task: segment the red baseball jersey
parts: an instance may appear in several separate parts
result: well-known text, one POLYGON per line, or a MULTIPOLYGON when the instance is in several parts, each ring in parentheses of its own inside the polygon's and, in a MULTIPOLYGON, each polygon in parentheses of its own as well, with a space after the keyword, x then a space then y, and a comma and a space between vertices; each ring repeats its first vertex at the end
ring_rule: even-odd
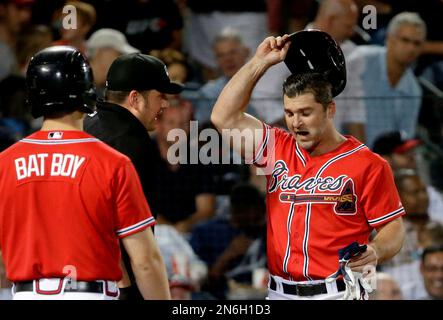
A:
POLYGON ((263 141, 257 150, 254 161, 259 166, 266 166, 270 169, 267 175, 267 243, 268 263, 270 274, 294 281, 306 281, 324 279, 334 273, 338 267, 338 250, 355 241, 367 245, 371 231, 401 216, 405 213, 397 191, 389 164, 383 159, 369 150, 366 146, 351 136, 346 136, 347 140, 336 149, 328 153, 313 157, 306 151, 299 147, 292 135, 282 130, 264 125, 263 141))
POLYGON ((132 164, 128 158, 95 138, 81 131, 39 131, 18 142, 0 154, 0 243, 7 272, 7 278, 11 281, 21 281, 52 277, 65 277, 69 273, 82 281, 101 280, 121 280, 119 239, 140 231, 155 223, 143 193, 138 177, 132 164))

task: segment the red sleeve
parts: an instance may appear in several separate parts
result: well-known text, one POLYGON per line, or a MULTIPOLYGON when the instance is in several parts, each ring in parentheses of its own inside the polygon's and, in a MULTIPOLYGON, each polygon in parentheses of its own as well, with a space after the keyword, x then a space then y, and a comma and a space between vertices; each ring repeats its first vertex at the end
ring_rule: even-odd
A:
POLYGON ((379 227, 405 214, 394 180, 393 175, 388 163, 385 161, 371 167, 368 177, 365 183, 364 190, 362 194, 361 201, 368 222, 371 227, 379 227))
POLYGON ((143 192, 139 178, 132 163, 128 160, 119 168, 115 180, 115 185, 114 187, 116 199, 116 232, 118 237, 122 238, 141 231, 155 224, 155 220, 152 214, 143 192))

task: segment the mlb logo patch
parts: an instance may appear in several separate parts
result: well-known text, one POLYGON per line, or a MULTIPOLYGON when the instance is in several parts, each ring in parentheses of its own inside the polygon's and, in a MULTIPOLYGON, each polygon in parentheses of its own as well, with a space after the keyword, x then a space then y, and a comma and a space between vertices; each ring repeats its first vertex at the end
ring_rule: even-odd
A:
POLYGON ((63 133, 64 132, 50 132, 48 135, 48 139, 62 139, 63 133))

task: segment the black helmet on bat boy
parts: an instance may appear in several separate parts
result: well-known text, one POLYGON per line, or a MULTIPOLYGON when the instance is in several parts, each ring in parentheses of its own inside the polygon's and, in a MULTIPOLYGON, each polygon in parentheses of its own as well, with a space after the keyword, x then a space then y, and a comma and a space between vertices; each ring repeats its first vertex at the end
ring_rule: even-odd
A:
POLYGON ((32 57, 27 70, 26 78, 27 102, 31 107, 32 114, 35 118, 49 114, 58 111, 73 111, 78 110, 87 113, 92 113, 95 109, 96 95, 92 71, 88 62, 81 52, 72 47, 66 46, 53 46, 40 51, 32 57))

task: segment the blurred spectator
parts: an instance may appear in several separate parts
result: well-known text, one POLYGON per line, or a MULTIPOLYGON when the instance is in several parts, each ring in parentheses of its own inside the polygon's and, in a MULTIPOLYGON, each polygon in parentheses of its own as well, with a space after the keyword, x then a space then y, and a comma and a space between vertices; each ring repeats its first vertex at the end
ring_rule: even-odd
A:
POLYGON ((424 248, 432 246, 436 244, 442 243, 443 245, 443 224, 442 224, 438 222, 432 221, 426 224, 423 229, 422 232, 419 233, 418 237, 418 241, 421 248, 424 248))
MULTIPOLYGON (((371 44, 383 45, 385 41, 387 32, 387 27, 391 19, 396 15, 402 12, 408 11, 411 12, 418 12, 418 7, 425 6, 427 5, 428 1, 424 2, 422 5, 418 6, 416 0, 355 0, 358 5, 361 13, 367 5, 374 6, 376 11, 377 17, 377 23, 375 29, 371 28, 366 29, 366 30, 370 36, 370 40, 371 44)), ((362 15, 360 21, 362 23, 363 23, 365 15, 362 15)))
POLYGON ((154 168, 157 175, 156 185, 158 190, 154 196, 158 211, 158 222, 172 225, 179 231, 183 233, 189 233, 195 224, 203 221, 213 216, 215 212, 215 196, 213 192, 213 174, 209 166, 190 163, 191 152, 196 152, 191 149, 190 132, 191 109, 172 105, 164 111, 159 118, 157 129, 156 142, 161 158, 154 168), (179 163, 173 163, 167 158, 172 146, 179 152, 179 163), (175 140, 168 139, 168 134, 175 129, 180 133, 175 140))
MULTIPOLYGON (((200 101, 195 104, 195 118, 199 121, 204 123, 209 120, 213 104, 226 84, 230 79, 246 62, 249 56, 249 50, 244 44, 240 36, 239 31, 229 28, 222 31, 214 40, 213 49, 217 60, 218 66, 222 74, 219 78, 210 81, 200 88, 200 101)), ((252 96, 251 103, 248 107, 247 112, 252 115, 256 116, 268 123, 273 124, 279 121, 283 118, 282 99, 282 89, 281 84, 289 72, 284 64, 278 64, 270 69, 259 81, 253 91, 252 96)))
POLYGON ((404 131, 409 139, 415 137, 420 106, 422 91, 410 67, 415 62, 421 51, 426 35, 426 27, 423 20, 415 13, 405 12, 395 16, 389 23, 386 47, 370 46, 358 46, 351 54, 347 62, 348 77, 346 89, 337 99, 337 110, 346 114, 355 114, 365 119, 365 127, 366 143, 371 149, 377 136, 389 130, 397 130, 404 131))
MULTIPOLYGON (((416 151, 416 147, 420 145, 422 141, 415 139, 405 139, 400 132, 395 131, 386 133, 378 137, 375 141, 373 150, 387 160, 394 172, 403 169, 417 170, 416 151)), ((429 199, 429 205, 427 211, 430 219, 443 223, 443 196, 433 185, 427 185, 426 189, 429 199)))
POLYGON ((242 41, 238 33, 229 29, 230 30, 225 30, 214 40, 213 49, 222 76, 214 80, 211 80, 200 88, 199 93, 200 100, 195 103, 195 116, 196 120, 202 123, 208 122, 209 120, 212 107, 223 88, 229 80, 246 62, 249 55, 249 49, 243 45, 242 41))
POLYGON ((427 211, 429 202, 429 198, 424 185, 415 171, 405 169, 395 172, 395 180, 403 206, 407 214, 404 216, 405 236, 404 242, 400 252, 389 261, 381 264, 381 270, 390 274, 397 282, 400 286, 405 299, 416 299, 420 293, 422 285, 419 274, 420 254, 421 245, 419 242, 419 235, 426 228, 429 218, 427 211))
POLYGON ((26 103, 25 75, 29 62, 34 54, 50 45, 52 41, 52 34, 48 26, 36 25, 27 28, 19 34, 16 45, 17 69, 0 82, 0 116, 3 117, 2 122, 3 126, 7 127, 17 140, 29 134, 30 132, 39 127, 41 119, 36 120, 31 116, 30 109, 26 103))
POLYGON ((164 62, 166 66, 171 80, 184 85, 183 91, 179 94, 171 95, 173 94, 168 94, 167 96, 170 106, 183 108, 184 114, 184 118, 188 121, 185 125, 186 132, 189 133, 189 123, 194 117, 194 113, 192 103, 187 97, 193 97, 197 84, 188 82, 191 76, 191 68, 187 62, 185 57, 181 52, 174 49, 167 48, 162 50, 152 50, 149 54, 158 58, 164 62))
POLYGON ((216 217, 195 227, 190 242, 195 251, 209 267, 209 278, 202 288, 221 300, 225 299, 228 292, 228 279, 226 275, 231 271, 231 276, 235 277, 236 282, 252 284, 252 277, 255 269, 265 267, 266 248, 264 239, 265 229, 265 204, 264 199, 257 189, 250 185, 242 183, 234 187, 230 194, 230 217, 216 217))
POLYGON ((417 70, 417 73, 422 75, 429 80, 441 90, 443 90, 443 36, 441 31, 443 27, 443 20, 435 17, 443 17, 443 2, 440 0, 428 0, 419 6, 416 5, 414 11, 418 12, 427 24, 428 32, 427 40, 424 45, 417 70))
POLYGON ((193 292, 199 291, 200 284, 207 274, 207 268, 204 262, 199 259, 187 241, 176 229, 171 226, 162 224, 157 224, 155 230, 155 236, 164 260, 167 270, 172 300, 191 300, 193 292))
POLYGON ((416 169, 417 164, 416 161, 415 148, 421 144, 421 141, 417 139, 406 139, 402 133, 398 131, 391 131, 378 136, 374 142, 373 149, 374 152, 379 154, 386 160, 387 160, 394 172, 400 169, 416 169))
POLYGON ((127 54, 139 52, 139 50, 129 45, 124 34, 117 30, 107 28, 103 28, 94 32, 87 41, 87 51, 86 53, 92 69, 98 97, 100 98, 104 98, 103 93, 105 86, 107 73, 113 61, 122 54, 127 54))
POLYGON ((346 58, 355 49, 356 45, 349 39, 354 35, 358 20, 359 14, 358 8, 354 1, 355 0, 324 0, 320 2, 318 11, 314 21, 307 26, 306 29, 318 29, 326 32, 331 35, 340 46, 346 58))
POLYGON ((64 6, 74 6, 76 10, 76 25, 69 29, 65 28, 63 21, 67 14, 63 13, 62 8, 58 10, 54 13, 53 21, 58 27, 61 38, 53 43, 53 45, 67 45, 72 46, 84 53, 86 53, 86 40, 87 36, 95 24, 96 20, 96 11, 93 5, 80 1, 68 1, 64 6))
POLYGON ((189 100, 190 103, 197 101, 198 94, 198 90, 201 85, 195 81, 195 73, 193 68, 186 59, 185 55, 181 52, 174 49, 167 48, 162 50, 152 50, 149 54, 156 57, 163 61, 167 66, 170 78, 174 81, 184 84, 184 89, 179 96, 174 97, 174 99, 185 100, 189 100))
POLYGON ((7 76, 16 68, 17 61, 15 55, 16 45, 19 34, 31 20, 31 7, 35 0, 0 0, 0 80, 4 79, 7 76))
POLYGON ((381 272, 377 272, 375 276, 376 278, 376 289, 370 295, 370 300, 403 300, 402 292, 399 286, 393 277, 386 273, 381 272))
POLYGON ((185 37, 186 52, 188 52, 191 59, 202 65, 207 73, 204 75, 206 80, 214 78, 214 72, 217 68, 217 59, 212 50, 213 43, 218 34, 227 27, 239 30, 241 39, 245 45, 250 51, 255 50, 258 46, 268 34, 266 7, 266 0, 244 0, 240 1, 236 0, 210 1, 204 0, 188 0, 188 5, 190 9, 185 37))
POLYGON ((232 269, 225 273, 225 276, 228 280, 228 288, 227 299, 263 299, 267 297, 269 274, 267 268, 266 245, 265 237, 263 236, 254 240, 248 248, 240 262, 232 269))
POLYGON ((25 76, 27 69, 29 63, 33 55, 39 51, 50 46, 53 40, 53 36, 49 27, 44 25, 32 25, 23 30, 17 39, 16 53, 19 71, 19 74, 25 76))
MULTIPOLYGON (((393 258, 398 261, 395 268, 390 267, 386 268, 382 266, 384 270, 396 279, 397 283, 401 286, 404 298, 410 300, 423 299, 427 299, 428 295, 426 292, 426 283, 422 279, 420 272, 423 276, 423 252, 426 248, 439 246, 443 244, 443 225, 436 222, 429 222, 422 227, 416 239, 418 240, 417 247, 418 248, 417 253, 413 255, 413 261, 408 263, 399 264, 398 258, 393 258)), ((411 242, 411 238, 407 237, 405 243, 406 246, 410 247, 411 242)), ((399 255, 404 257, 404 248, 399 255)), ((406 234, 410 236, 411 232, 406 234)))
POLYGON ((429 202, 429 197, 425 186, 421 179, 418 175, 416 171, 412 170, 403 169, 395 172, 395 179, 401 200, 407 214, 403 219, 416 231, 417 235, 429 220, 428 210, 429 202))
POLYGON ((416 74, 424 76, 441 90, 443 90, 443 36, 441 32, 443 25, 442 19, 435 18, 443 16, 443 2, 440 0, 430 0, 424 1, 418 5, 417 0, 356 0, 361 9, 366 5, 375 5, 377 12, 377 28, 367 30, 371 35, 372 43, 377 44, 383 44, 385 40, 387 29, 386 27, 389 21, 394 15, 404 11, 410 11, 418 13, 426 23, 428 32, 427 37, 422 49, 422 53, 415 68, 416 74))
POLYGON ((188 82, 192 76, 192 71, 190 66, 188 63, 184 54, 177 50, 168 48, 161 50, 152 50, 149 54, 158 58, 164 62, 168 68, 169 75, 172 80, 184 84, 188 82))
POLYGON ((174 0, 131 0, 125 2, 123 9, 121 4, 119 10, 124 10, 124 19, 125 23, 124 32, 128 38, 129 42, 134 46, 140 49, 143 53, 147 53, 154 49, 158 49, 171 48, 179 50, 181 49, 183 21, 178 6, 174 0))
POLYGON ((423 278, 425 289, 426 287, 426 294, 419 299, 434 300, 443 300, 443 243, 438 243, 440 244, 428 247, 423 251, 420 270, 423 278))

